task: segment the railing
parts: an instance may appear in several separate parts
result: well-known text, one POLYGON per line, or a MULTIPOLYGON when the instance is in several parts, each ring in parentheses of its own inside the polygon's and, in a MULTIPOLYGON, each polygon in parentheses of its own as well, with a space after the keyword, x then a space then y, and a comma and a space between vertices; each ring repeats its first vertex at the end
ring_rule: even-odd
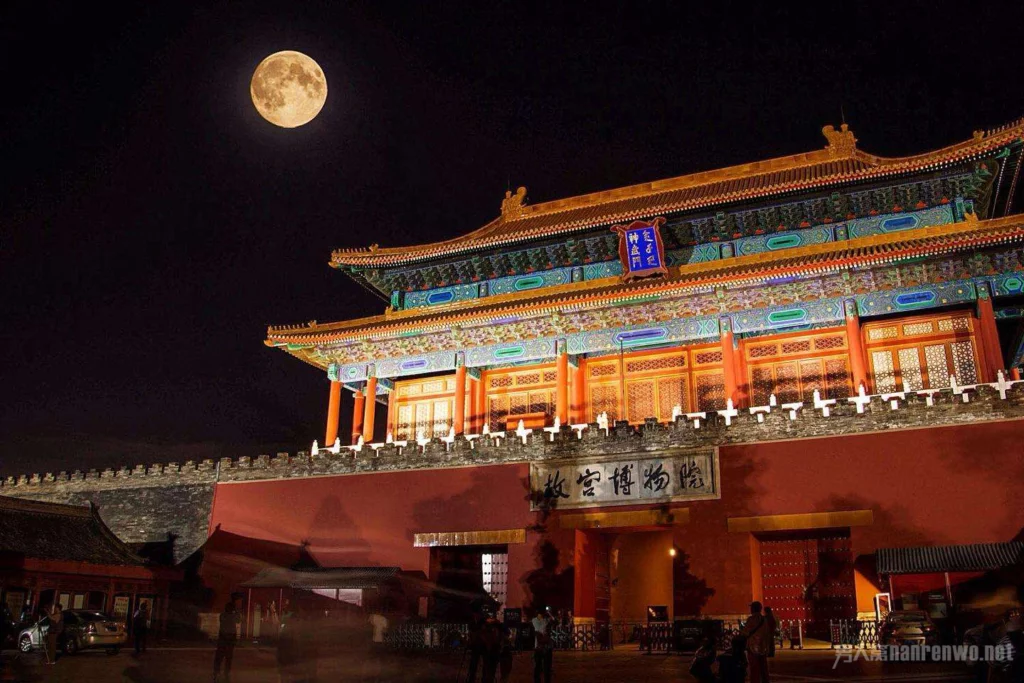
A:
POLYGON ((468 624, 452 623, 405 623, 391 626, 385 633, 384 642, 386 646, 396 649, 415 650, 455 650, 465 645, 468 641, 468 624))
MULTIPOLYGON (((616 644, 636 643, 640 651, 647 653, 669 653, 696 649, 682 646, 676 625, 671 622, 642 623, 638 622, 614 622, 559 625, 551 625, 551 637, 554 649, 568 651, 601 651, 613 649, 616 644)), ((469 639, 469 625, 464 623, 448 623, 428 622, 395 624, 385 633, 384 644, 393 649, 416 650, 454 650, 467 646, 469 639)), ((872 647, 877 645, 877 623, 852 620, 830 621, 833 647, 872 647)), ((806 625, 802 620, 779 620, 775 636, 777 648, 799 649, 803 647, 803 635, 806 625)), ((734 636, 739 634, 743 622, 706 620, 706 634, 716 637, 716 647, 721 651, 728 649, 734 636)), ((514 650, 528 650, 533 648, 533 630, 529 623, 507 625, 508 646, 514 650)))
POLYGON ((613 646, 613 633, 609 624, 603 623, 585 623, 581 624, 557 625, 552 627, 552 639, 555 649, 560 650, 591 651, 610 650, 613 646))
POLYGON ((855 619, 845 619, 841 620, 829 620, 830 643, 833 648, 876 648, 879 644, 880 629, 878 621, 859 621, 855 619))
MULTIPOLYGON (((641 651, 652 653, 690 652, 696 648, 699 639, 693 634, 682 636, 676 632, 676 625, 668 622, 646 624, 633 624, 630 639, 623 642, 637 642, 641 651)), ((704 637, 713 636, 716 642, 716 647, 720 652, 729 649, 734 637, 739 634, 744 622, 736 621, 708 620, 702 624, 706 628, 704 637)), ((802 649, 805 624, 802 620, 779 620, 776 625, 775 640, 776 648, 802 649)), ((703 620, 693 620, 690 625, 692 629, 693 623, 703 620)))

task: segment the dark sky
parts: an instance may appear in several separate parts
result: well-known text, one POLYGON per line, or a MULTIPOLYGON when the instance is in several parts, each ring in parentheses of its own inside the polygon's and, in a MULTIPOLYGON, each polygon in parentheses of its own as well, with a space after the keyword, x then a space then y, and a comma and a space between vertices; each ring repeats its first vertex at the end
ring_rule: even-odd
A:
POLYGON ((298 450, 322 435, 328 385, 322 373, 262 344, 266 325, 342 319, 378 313, 385 305, 326 265, 331 248, 431 241, 468 232, 496 216, 506 185, 526 185, 534 202, 823 147, 820 127, 845 115, 864 149, 887 156, 923 151, 967 138, 972 129, 1002 124, 1024 114, 1019 69, 1024 3, 818 3, 803 10, 790 3, 586 3, 281 2, 131 3, 113 13, 105 8, 123 3, 4 2, 0 14, 3 96, 0 100, 0 474, 298 450), (320 117, 298 130, 277 129, 258 117, 247 94, 250 75, 263 56, 282 49, 302 50, 322 64, 330 93, 320 117))

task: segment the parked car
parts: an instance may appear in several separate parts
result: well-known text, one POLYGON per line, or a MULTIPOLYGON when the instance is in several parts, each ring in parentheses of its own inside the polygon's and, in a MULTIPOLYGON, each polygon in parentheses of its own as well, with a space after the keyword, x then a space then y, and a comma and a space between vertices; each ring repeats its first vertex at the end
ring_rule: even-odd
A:
POLYGON ((890 612, 881 624, 879 643, 885 645, 923 644, 932 645, 938 642, 938 635, 935 625, 926 612, 919 610, 901 610, 890 612))
MULTIPOLYGON (((57 646, 62 652, 70 655, 84 649, 106 648, 108 654, 117 654, 120 648, 127 640, 127 634, 123 625, 104 613, 88 610, 67 610, 63 612, 64 628, 58 639, 57 646)), ((43 649, 45 645, 45 636, 49 629, 50 623, 49 617, 45 616, 33 625, 21 630, 18 637, 18 647, 23 652, 43 649)))

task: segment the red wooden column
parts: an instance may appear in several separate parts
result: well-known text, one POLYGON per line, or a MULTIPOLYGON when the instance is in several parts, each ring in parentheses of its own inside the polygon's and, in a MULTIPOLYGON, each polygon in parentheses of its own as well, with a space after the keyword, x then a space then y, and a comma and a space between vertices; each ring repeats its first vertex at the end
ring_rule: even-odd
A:
POLYGON ((484 427, 489 421, 489 416, 487 402, 487 398, 485 378, 485 371, 482 367, 480 370, 480 376, 476 383, 477 397, 477 409, 478 413, 477 422, 477 431, 482 433, 484 427))
POLYGON ((728 318, 722 318, 720 322, 720 335, 726 400, 732 399, 734 408, 739 407, 736 363, 731 322, 728 318))
POLYGON ((583 371, 581 359, 577 355, 575 364, 571 366, 571 381, 572 395, 570 403, 570 422, 574 424, 584 423, 586 420, 585 408, 583 404, 583 371))
POLYGON ((851 374, 853 382, 853 394, 857 394, 860 386, 864 386, 866 393, 868 389, 866 367, 866 360, 859 319, 855 301, 851 299, 844 302, 845 310, 845 316, 851 374))
MULTIPOLYGON (((364 413, 364 395, 362 391, 355 391, 354 396, 353 416, 351 434, 351 444, 357 443, 358 439, 362 432, 364 413)), ((333 440, 329 445, 333 445, 333 440)))
POLYGON ((332 445, 338 436, 341 396, 341 391, 342 387, 341 382, 332 380, 330 384, 329 405, 328 410, 325 441, 326 446, 332 445))
POLYGON ((987 381, 992 382, 997 380, 996 374, 998 370, 1004 369, 1004 362, 994 315, 992 301, 987 283, 979 283, 977 287, 978 291, 978 312, 983 353, 985 360, 987 381))
POLYGON ((365 443, 369 443, 373 441, 375 412, 376 404, 376 399, 377 377, 371 376, 367 379, 366 392, 364 404, 363 430, 362 435, 365 443))
POLYGON ((569 420, 568 405, 568 384, 569 380, 568 367, 568 357, 564 340, 559 340, 557 344, 556 377, 556 415, 562 425, 568 424, 569 420))
POLYGON ((456 365, 454 396, 453 425, 456 434, 463 434, 465 425, 466 389, 466 369, 463 361, 457 356, 456 365))

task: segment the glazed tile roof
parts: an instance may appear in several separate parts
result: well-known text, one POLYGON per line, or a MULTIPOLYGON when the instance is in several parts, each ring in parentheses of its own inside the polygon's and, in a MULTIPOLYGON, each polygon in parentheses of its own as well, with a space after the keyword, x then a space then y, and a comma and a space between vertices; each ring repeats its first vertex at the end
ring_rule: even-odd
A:
POLYGON ((899 232, 711 261, 671 268, 669 277, 622 283, 619 277, 574 283, 547 294, 525 292, 484 298, 432 309, 414 309, 336 323, 275 327, 268 328, 267 345, 311 345, 412 334, 449 328, 453 325, 486 324, 512 315, 537 314, 601 306, 659 295, 677 295, 724 286, 744 286, 782 277, 804 276, 858 267, 868 267, 902 260, 976 249, 1003 243, 1024 241, 1024 215, 1019 214, 980 222, 972 216, 962 223, 918 228, 899 232))
POLYGON ((653 217, 671 212, 703 209, 728 203, 775 196, 799 190, 809 190, 936 169, 981 158, 1004 146, 1020 141, 1024 132, 1024 118, 1003 127, 975 134, 971 139, 931 152, 902 158, 885 158, 869 154, 856 148, 853 134, 845 129, 837 132, 827 125, 823 131, 830 144, 821 150, 689 175, 534 205, 519 205, 514 195, 507 211, 503 204, 502 215, 481 228, 464 236, 437 243, 393 248, 341 249, 332 253, 332 265, 370 268, 395 266, 567 233, 600 225, 653 217))
POLYGON ((1016 565, 1024 564, 1024 541, 1003 543, 899 548, 884 548, 876 550, 876 567, 879 574, 895 574, 972 571, 986 571, 1016 565))
POLYGON ((5 497, 0 497, 0 558, 23 558, 90 563, 96 565, 141 566, 146 562, 134 553, 106 527, 94 507, 84 507, 5 497))

